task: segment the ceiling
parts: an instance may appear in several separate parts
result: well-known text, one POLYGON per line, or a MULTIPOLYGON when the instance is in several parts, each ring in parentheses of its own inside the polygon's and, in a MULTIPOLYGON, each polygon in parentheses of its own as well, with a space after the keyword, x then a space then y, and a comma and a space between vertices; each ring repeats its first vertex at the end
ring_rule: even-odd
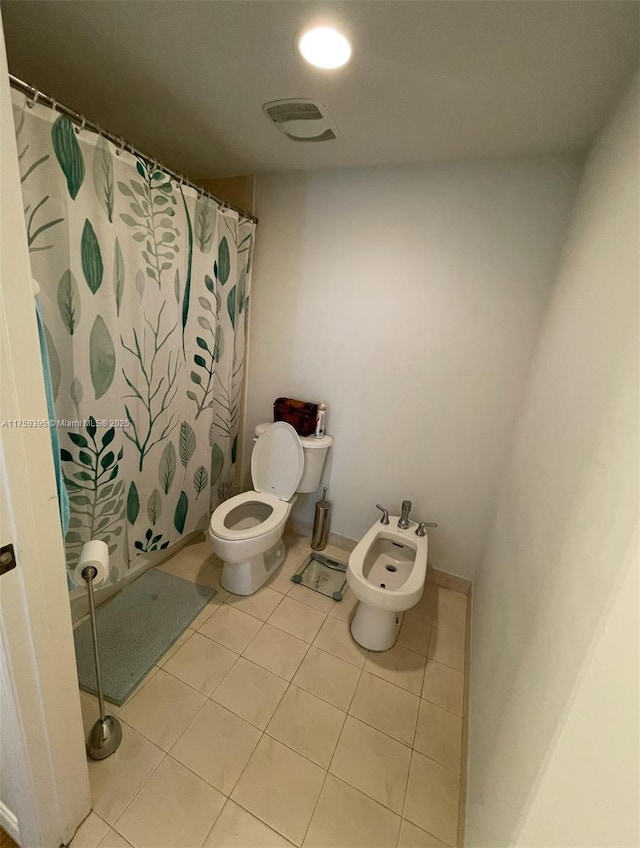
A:
POLYGON ((598 131, 638 62, 638 2, 587 0, 492 0, 433 2, 426 0, 351 0, 339 4, 298 0, 130 0, 121 3, 108 0, 4 0, 2 10, 11 72, 123 137, 147 153, 194 178, 275 171, 523 155, 585 149, 598 131), (318 144, 293 142, 276 131, 260 110, 265 101, 293 97, 315 97, 327 106, 341 133, 338 139, 318 144), (327 72, 308 67, 292 49, 295 32, 316 22, 333 22, 353 40, 353 60, 342 70, 327 72))

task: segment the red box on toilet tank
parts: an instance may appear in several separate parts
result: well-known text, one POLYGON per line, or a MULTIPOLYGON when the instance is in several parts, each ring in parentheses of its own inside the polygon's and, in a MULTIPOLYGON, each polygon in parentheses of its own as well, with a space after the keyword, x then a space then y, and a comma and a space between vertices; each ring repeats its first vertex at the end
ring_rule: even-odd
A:
POLYGON ((299 436, 310 436, 315 432, 318 410, 318 403, 305 402, 294 399, 281 397, 275 400, 274 405, 274 422, 283 421, 290 424, 296 431, 299 436))

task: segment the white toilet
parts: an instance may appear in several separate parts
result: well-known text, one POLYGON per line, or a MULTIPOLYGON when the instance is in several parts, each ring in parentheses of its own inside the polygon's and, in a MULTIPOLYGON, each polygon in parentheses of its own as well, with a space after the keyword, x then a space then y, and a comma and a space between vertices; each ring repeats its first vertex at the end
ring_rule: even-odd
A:
POLYGON ((428 536, 416 534, 418 523, 411 521, 406 529, 397 528, 398 516, 389 516, 389 524, 376 523, 365 535, 350 554, 346 573, 348 585, 359 602, 351 622, 351 635, 362 647, 374 651, 385 651, 392 647, 397 638, 404 612, 417 604, 422 596, 427 572, 428 536))
POLYGON ((333 439, 327 435, 320 438, 298 436, 294 428, 284 422, 258 424, 255 429, 255 442, 251 459, 251 472, 254 490, 237 495, 220 504, 213 512, 209 528, 209 535, 214 553, 224 562, 221 584, 229 592, 239 595, 250 595, 257 591, 284 561, 286 549, 282 536, 297 494, 315 492, 319 487, 327 453, 333 439))

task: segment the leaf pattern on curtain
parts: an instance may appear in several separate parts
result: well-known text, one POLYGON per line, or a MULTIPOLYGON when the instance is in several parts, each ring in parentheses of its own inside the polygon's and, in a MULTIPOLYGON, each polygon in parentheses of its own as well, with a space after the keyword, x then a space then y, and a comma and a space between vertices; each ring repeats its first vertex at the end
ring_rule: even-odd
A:
POLYGON ((40 104, 27 109, 24 95, 12 92, 32 274, 39 284, 56 392, 56 415, 66 423, 60 433, 61 455, 72 511, 66 546, 68 568, 74 569, 82 546, 90 538, 102 538, 109 546, 111 581, 120 580, 137 555, 168 548, 183 535, 206 526, 212 509, 230 493, 234 478, 255 225, 169 178, 164 172, 149 165, 40 104))

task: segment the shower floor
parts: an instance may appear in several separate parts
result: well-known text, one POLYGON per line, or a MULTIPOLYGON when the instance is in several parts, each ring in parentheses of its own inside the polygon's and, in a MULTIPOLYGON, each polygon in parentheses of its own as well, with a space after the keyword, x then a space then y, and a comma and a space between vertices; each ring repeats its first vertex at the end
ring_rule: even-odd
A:
MULTIPOLYGON (((211 555, 207 540, 189 545, 160 566, 162 570, 217 589, 218 593, 121 708, 111 708, 123 725, 123 743, 108 760, 88 763, 94 808, 71 845, 75 848, 175 848, 289 848, 293 845, 320 848, 451 846, 457 845, 465 657, 466 595, 428 584, 420 604, 405 615, 397 644, 389 652, 368 654, 350 637, 349 620, 356 603, 348 590, 340 603, 291 582, 291 577, 310 553, 306 539, 288 534, 287 560, 271 580, 251 597, 230 596, 220 585, 221 563, 211 555)), ((98 713, 95 698, 80 693, 86 732, 98 713)), ((345 560, 345 552, 330 546, 322 553, 345 560)))

